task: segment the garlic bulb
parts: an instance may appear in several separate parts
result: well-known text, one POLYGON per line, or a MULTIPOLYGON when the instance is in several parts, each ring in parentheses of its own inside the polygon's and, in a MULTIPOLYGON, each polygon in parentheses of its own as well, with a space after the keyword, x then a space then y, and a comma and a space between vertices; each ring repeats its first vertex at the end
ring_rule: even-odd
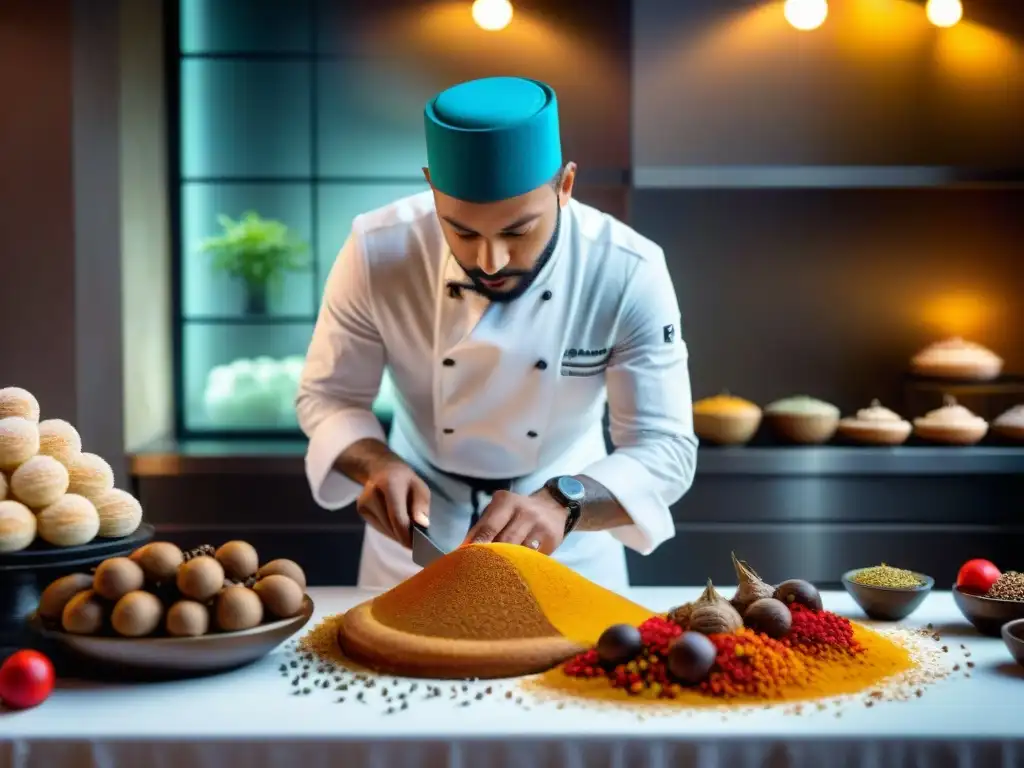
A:
POLYGON ((689 621, 689 629, 706 635, 715 634, 730 634, 742 628, 743 624, 742 618, 730 602, 721 596, 714 588, 711 580, 709 579, 705 590, 693 605, 693 609, 689 621))
POLYGON ((735 553, 731 553, 732 561, 737 575, 739 587, 730 602, 742 616, 750 605, 760 599, 773 596, 774 587, 765 583, 751 567, 746 563, 737 559, 735 553))

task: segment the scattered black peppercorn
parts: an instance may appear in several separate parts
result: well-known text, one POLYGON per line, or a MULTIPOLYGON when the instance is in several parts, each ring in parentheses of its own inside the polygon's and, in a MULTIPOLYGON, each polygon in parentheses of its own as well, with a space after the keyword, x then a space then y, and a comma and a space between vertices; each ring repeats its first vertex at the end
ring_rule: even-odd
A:
POLYGON ((636 627, 626 624, 618 624, 610 627, 603 632, 598 640, 596 648, 599 659, 606 665, 613 667, 630 662, 639 654, 643 646, 640 632, 636 627))

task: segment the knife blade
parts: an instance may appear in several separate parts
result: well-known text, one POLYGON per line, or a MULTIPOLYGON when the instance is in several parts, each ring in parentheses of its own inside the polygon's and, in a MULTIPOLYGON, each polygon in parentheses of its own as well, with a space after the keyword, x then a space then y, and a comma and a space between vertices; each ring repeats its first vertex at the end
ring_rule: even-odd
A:
POLYGON ((431 538, 427 528, 413 521, 412 526, 412 551, 414 564, 425 567, 444 556, 448 553, 437 545, 431 538))

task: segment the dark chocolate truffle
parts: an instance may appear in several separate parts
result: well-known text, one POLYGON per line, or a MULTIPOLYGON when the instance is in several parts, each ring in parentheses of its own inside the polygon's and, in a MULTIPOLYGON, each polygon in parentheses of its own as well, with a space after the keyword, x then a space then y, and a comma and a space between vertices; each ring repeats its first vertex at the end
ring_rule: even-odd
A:
POLYGON ((615 666, 628 663, 633 660, 642 650, 642 636, 636 627, 626 624, 618 624, 610 627, 601 634, 596 647, 599 659, 604 665, 615 666))
POLYGON ((774 593, 773 597, 787 605, 799 604, 816 611, 821 611, 823 606, 820 594, 814 585, 806 581, 798 579, 793 579, 780 583, 774 593))
POLYGON ((747 627, 757 632, 762 633, 773 639, 779 639, 788 634, 792 626, 792 615, 788 607, 780 601, 773 598, 763 598, 751 603, 744 615, 744 622, 747 627))
POLYGON ((704 634, 688 631, 679 636, 670 646, 668 656, 668 666, 670 674, 678 681, 688 684, 695 684, 705 679, 709 673, 716 660, 717 650, 713 642, 704 634))

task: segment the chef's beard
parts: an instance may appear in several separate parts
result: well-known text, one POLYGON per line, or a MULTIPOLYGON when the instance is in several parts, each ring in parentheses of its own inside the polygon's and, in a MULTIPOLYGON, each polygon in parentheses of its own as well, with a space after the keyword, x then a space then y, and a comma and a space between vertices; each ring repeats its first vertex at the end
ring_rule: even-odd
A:
POLYGON ((480 269, 470 269, 460 266, 470 281, 471 284, 449 283, 449 288, 472 290, 492 302, 507 303, 519 298, 527 292, 551 258, 558 243, 561 220, 561 205, 557 207, 555 228, 549 241, 530 269, 506 269, 494 274, 489 274, 480 269), (506 290, 497 290, 490 288, 481 281, 486 280, 493 281, 502 279, 516 279, 515 286, 506 290))

